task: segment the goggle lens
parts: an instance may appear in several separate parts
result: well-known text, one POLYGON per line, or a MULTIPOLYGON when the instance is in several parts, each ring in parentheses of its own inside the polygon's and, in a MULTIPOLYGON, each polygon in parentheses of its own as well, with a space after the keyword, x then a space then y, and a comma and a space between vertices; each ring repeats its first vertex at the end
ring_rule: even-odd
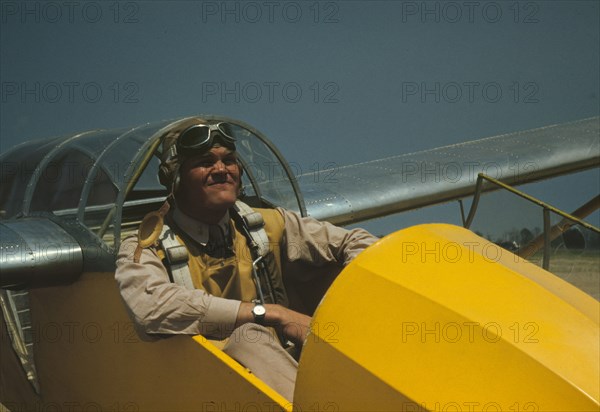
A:
POLYGON ((234 142, 237 140, 231 134, 230 130, 233 128, 227 123, 221 123, 214 125, 194 125, 183 131, 179 137, 177 143, 178 149, 185 151, 189 151, 191 150, 200 152, 209 150, 213 145, 215 138, 212 132, 217 132, 218 136, 225 146, 235 149, 234 142))
POLYGON ((206 144, 209 138, 210 133, 210 129, 205 126, 200 126, 196 125, 189 128, 185 131, 182 134, 179 138, 178 142, 182 148, 192 148, 200 146, 206 144))

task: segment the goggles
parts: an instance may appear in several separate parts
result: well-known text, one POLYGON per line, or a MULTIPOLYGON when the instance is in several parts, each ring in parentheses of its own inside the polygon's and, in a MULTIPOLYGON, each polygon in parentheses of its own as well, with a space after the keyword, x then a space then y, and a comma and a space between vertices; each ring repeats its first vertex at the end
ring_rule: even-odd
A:
POLYGON ((183 131, 177 140, 176 146, 178 154, 184 154, 203 153, 209 150, 214 144, 217 141, 231 150, 235 150, 235 144, 236 138, 232 136, 231 131, 232 127, 229 123, 221 122, 222 123, 206 125, 206 124, 193 125, 183 131))

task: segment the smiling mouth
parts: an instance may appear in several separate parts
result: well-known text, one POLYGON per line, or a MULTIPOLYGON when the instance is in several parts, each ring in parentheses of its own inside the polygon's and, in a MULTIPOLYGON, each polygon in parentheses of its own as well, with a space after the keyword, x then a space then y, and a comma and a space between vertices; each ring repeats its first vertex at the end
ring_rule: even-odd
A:
POLYGON ((208 186, 220 186, 233 185, 233 183, 228 181, 221 181, 217 182, 213 182, 208 184, 208 186))

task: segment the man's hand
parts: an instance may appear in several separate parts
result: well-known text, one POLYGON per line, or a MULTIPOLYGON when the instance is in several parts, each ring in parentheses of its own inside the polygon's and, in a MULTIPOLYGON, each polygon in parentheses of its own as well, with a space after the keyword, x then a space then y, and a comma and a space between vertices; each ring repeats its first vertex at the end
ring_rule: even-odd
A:
MULTIPOLYGON (((272 304, 265 304, 266 312, 264 324, 276 328, 278 332, 283 333, 283 336, 291 341, 298 346, 302 346, 305 340, 310 327, 311 317, 289 309, 280 305, 272 304)), ((254 322, 254 318, 252 314, 253 303, 242 302, 237 316, 236 327, 249 322, 254 322)))
POLYGON ((266 319, 265 324, 274 326, 283 333, 283 336, 291 341, 299 347, 303 345, 310 327, 311 317, 284 307, 280 305, 266 305, 266 319))

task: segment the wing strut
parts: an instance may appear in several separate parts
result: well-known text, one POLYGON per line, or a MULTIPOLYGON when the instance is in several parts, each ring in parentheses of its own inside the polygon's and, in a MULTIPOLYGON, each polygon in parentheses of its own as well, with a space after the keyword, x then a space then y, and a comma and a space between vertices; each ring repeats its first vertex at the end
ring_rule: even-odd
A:
MULTIPOLYGON (((545 243, 549 243, 568 230, 572 226, 577 223, 571 219, 564 217, 560 222, 552 226, 546 240, 546 233, 542 233, 535 238, 529 243, 523 247, 517 252, 518 256, 527 259, 538 251, 545 243)), ((595 211, 600 208, 600 195, 598 195, 570 214, 579 220, 588 216, 595 211)), ((598 229, 592 226, 590 229, 596 232, 600 232, 598 229)))

